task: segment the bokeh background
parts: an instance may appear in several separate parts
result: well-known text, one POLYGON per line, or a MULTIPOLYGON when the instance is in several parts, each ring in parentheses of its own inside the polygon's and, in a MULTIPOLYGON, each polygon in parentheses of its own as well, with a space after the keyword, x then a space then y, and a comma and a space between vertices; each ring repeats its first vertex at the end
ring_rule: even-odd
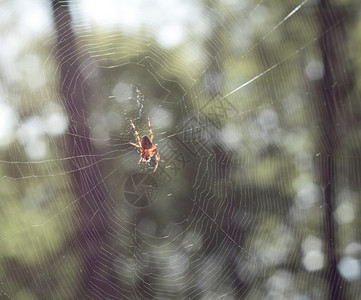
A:
POLYGON ((361 299, 361 189, 360 73, 361 69, 361 4, 355 0, 292 0, 288 1, 240 0, 154 0, 150 1, 94 0, 55 1, 45 0, 1 0, 0 8, 0 299, 361 299), (141 135, 148 135, 148 116, 161 159, 158 169, 154 174, 155 160, 138 166, 139 150, 128 143, 137 141, 129 119, 134 121, 141 135))

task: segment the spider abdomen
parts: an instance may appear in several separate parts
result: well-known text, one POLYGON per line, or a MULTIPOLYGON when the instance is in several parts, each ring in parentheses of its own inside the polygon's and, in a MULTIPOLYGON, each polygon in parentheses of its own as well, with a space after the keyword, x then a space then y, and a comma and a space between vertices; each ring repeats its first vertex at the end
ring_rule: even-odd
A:
POLYGON ((143 149, 151 149, 153 147, 152 143, 148 137, 149 136, 143 136, 141 140, 141 145, 143 149))

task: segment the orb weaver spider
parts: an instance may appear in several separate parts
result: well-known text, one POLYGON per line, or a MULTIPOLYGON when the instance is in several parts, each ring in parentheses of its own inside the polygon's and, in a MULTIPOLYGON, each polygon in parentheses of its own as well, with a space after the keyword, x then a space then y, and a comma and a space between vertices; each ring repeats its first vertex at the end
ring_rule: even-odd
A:
POLYGON ((154 145, 152 144, 153 140, 153 134, 151 128, 150 119, 148 116, 148 122, 150 134, 150 140, 148 136, 144 136, 140 139, 139 133, 138 132, 131 118, 130 120, 131 124, 134 130, 137 137, 138 143, 139 144, 137 144, 130 142, 129 143, 134 146, 138 148, 140 148, 141 152, 140 159, 138 163, 139 164, 143 162, 149 162, 151 158, 155 155, 156 157, 156 165, 153 171, 154 172, 156 171, 159 163, 160 157, 159 153, 157 151, 157 144, 154 145))

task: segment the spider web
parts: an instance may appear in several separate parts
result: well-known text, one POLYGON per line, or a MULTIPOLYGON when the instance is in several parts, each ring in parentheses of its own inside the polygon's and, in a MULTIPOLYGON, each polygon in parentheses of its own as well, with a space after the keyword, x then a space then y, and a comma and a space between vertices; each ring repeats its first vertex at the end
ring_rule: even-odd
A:
POLYGON ((355 298, 360 292, 361 264, 360 222, 357 217, 360 206, 360 138, 357 126, 360 120, 357 46, 360 7, 357 1, 334 3, 311 1, 132 1, 32 1, 31 5, 19 0, 2 2, 0 72, 0 132, 1 158, 0 249, 1 299, 326 299, 355 298), (132 118, 141 136, 148 135, 148 116, 160 156, 159 168, 153 173, 155 161, 138 165, 140 151, 131 144, 137 141, 130 123, 132 118))

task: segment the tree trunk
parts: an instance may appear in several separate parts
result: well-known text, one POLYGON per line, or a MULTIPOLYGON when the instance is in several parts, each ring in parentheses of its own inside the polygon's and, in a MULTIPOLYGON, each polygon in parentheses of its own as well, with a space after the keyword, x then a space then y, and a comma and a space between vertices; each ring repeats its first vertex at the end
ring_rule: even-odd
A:
POLYGON ((328 5, 327 1, 321 1, 319 9, 319 18, 321 32, 320 47, 324 69, 324 75, 320 83, 320 96, 317 102, 320 128, 320 158, 318 162, 318 166, 323 193, 323 197, 325 213, 325 222, 327 266, 328 299, 337 300, 344 299, 346 292, 346 285, 337 268, 338 259, 336 243, 334 213, 335 205, 334 201, 336 180, 335 179, 335 153, 339 145, 337 133, 338 111, 338 107, 341 102, 346 96, 349 85, 344 59, 345 55, 342 51, 345 43, 341 43, 345 39, 344 20, 344 14, 340 8, 333 8, 328 5))
POLYGON ((78 42, 71 26, 71 20, 67 4, 61 6, 60 1, 53 0, 52 4, 54 20, 58 39, 56 57, 60 67, 59 82, 61 89, 60 93, 69 117, 69 126, 67 134, 66 147, 67 155, 70 159, 68 168, 71 173, 77 207, 76 208, 75 222, 79 229, 74 251, 80 252, 84 265, 83 274, 84 289, 78 287, 78 299, 90 298, 95 299, 101 299, 99 292, 117 297, 116 291, 110 289, 110 282, 104 279, 99 268, 99 261, 101 261, 102 246, 106 241, 106 235, 110 221, 105 219, 108 214, 105 209, 106 191, 102 179, 99 155, 90 137, 90 130, 86 123, 89 109, 88 104, 97 87, 97 78, 89 76, 90 72, 86 67, 91 68, 95 66, 84 53, 80 53, 76 46, 78 42), (81 64, 86 60, 86 65, 81 64))

